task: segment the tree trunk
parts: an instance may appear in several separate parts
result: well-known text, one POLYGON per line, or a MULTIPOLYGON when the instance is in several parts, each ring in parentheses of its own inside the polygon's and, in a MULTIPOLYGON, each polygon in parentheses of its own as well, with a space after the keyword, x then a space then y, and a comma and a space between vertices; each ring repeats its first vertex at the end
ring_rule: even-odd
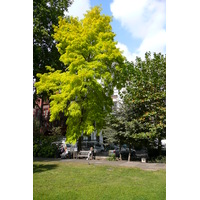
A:
POLYGON ((161 138, 159 136, 158 141, 158 155, 160 156, 162 152, 161 151, 161 138))
POLYGON ((41 98, 41 102, 40 113, 40 129, 43 125, 43 95, 41 98))
POLYGON ((128 162, 130 162, 131 152, 131 148, 129 144, 129 153, 128 158, 128 162))
POLYGON ((82 147, 81 142, 81 137, 79 137, 78 142, 78 151, 80 151, 82 147))
POLYGON ((119 160, 122 160, 121 151, 121 144, 120 142, 119 151, 119 160))

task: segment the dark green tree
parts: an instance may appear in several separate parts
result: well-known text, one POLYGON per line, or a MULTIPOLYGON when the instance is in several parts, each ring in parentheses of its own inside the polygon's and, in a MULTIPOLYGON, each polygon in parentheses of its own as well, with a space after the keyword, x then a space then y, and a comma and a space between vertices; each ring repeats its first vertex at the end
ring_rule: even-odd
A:
POLYGON ((154 53, 151 59, 151 52, 145 53, 145 60, 143 61, 139 58, 137 58, 135 63, 130 63, 132 66, 132 72, 129 76, 129 81, 127 81, 126 90, 125 94, 123 95, 124 103, 128 105, 127 119, 126 130, 129 134, 131 138, 139 140, 141 139, 148 140, 153 140, 158 137, 159 144, 158 149, 161 154, 161 140, 166 138, 166 57, 160 53, 158 54, 154 53))
POLYGON ((120 161, 121 159, 121 147, 126 141, 126 130, 125 125, 126 119, 124 111, 121 106, 120 108, 115 110, 110 114, 106 117, 106 122, 105 126, 103 130, 103 134, 105 138, 105 142, 106 144, 110 144, 114 143, 119 145, 119 149, 120 161))
POLYGON ((125 70, 123 75, 126 77, 126 86, 121 95, 123 102, 123 104, 107 118, 106 122, 106 126, 104 130, 104 136, 108 138, 111 142, 112 139, 120 145, 122 142, 128 144, 129 148, 129 154, 128 161, 130 161, 131 148, 140 145, 148 145, 152 141, 154 141, 157 137, 159 142, 158 145, 159 154, 161 154, 161 140, 166 138, 166 57, 160 54, 154 53, 153 58, 151 58, 151 52, 145 54, 145 60, 143 61, 139 58, 137 58, 135 63, 131 62, 127 62, 125 70))
MULTIPOLYGON (((66 9, 71 5, 73 1, 71 0, 33 0, 33 77, 34 81, 38 81, 36 74, 39 73, 43 74, 47 72, 46 66, 51 66, 55 68, 55 69, 59 69, 63 71, 65 70, 65 65, 59 61, 60 55, 57 49, 55 40, 53 39, 52 35, 54 32, 52 25, 58 25, 58 16, 64 16, 64 12, 68 10, 66 9)), ((39 95, 35 92, 34 91, 33 100, 33 106, 35 107, 35 103, 37 98, 41 98, 43 103, 48 97, 44 92, 39 95)), ((40 126, 42 126, 43 121, 42 114, 43 106, 40 107, 41 112, 40 121, 40 126)), ((35 91, 35 87, 34 90, 35 91)))
MULTIPOLYGON (((131 147, 132 149, 135 145, 137 141, 130 131, 129 130, 129 124, 131 120, 129 116, 133 114, 129 112, 131 111, 130 105, 129 105, 124 102, 124 103, 119 105, 117 109, 113 111, 110 115, 108 115, 106 120, 106 124, 103 131, 106 141, 111 142, 117 143, 119 146, 119 150, 120 160, 121 158, 121 148, 123 144, 127 144, 129 148, 128 162, 129 160, 130 162, 131 151, 131 147)), ((136 131, 136 127, 131 127, 135 129, 136 131)))
POLYGON ((64 11, 67 11, 67 8, 71 5, 72 1, 70 0, 33 0, 33 75, 37 80, 36 74, 39 73, 43 73, 47 72, 46 68, 44 67, 49 66, 50 66, 56 69, 61 69, 62 71, 65 67, 63 63, 59 61, 60 55, 57 49, 55 40, 53 39, 52 35, 54 32, 52 25, 58 25, 58 17, 60 16, 64 17, 64 11))

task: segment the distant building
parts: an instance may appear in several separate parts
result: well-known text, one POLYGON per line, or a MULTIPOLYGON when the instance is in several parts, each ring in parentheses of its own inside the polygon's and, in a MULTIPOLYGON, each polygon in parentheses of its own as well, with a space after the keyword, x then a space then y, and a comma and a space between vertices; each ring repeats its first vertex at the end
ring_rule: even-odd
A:
POLYGON ((36 119, 40 121, 41 113, 42 111, 43 125, 44 127, 48 128, 49 124, 50 109, 49 102, 48 100, 44 101, 43 102, 41 98, 38 98, 35 103, 36 104, 34 109, 33 107, 33 118, 36 119))
POLYGON ((112 96, 113 101, 114 105, 113 106, 113 110, 114 110, 118 108, 119 98, 118 92, 115 88, 114 93, 112 96))

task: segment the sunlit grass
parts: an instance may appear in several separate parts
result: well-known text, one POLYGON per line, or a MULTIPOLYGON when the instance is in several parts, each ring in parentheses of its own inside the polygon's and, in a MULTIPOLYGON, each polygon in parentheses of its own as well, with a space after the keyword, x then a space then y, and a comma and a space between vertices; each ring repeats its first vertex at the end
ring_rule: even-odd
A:
POLYGON ((166 199, 166 170, 154 171, 146 171, 134 168, 121 167, 101 166, 84 163, 72 163, 51 161, 53 162, 34 162, 33 185, 33 192, 34 194, 33 199, 41 199, 56 200, 60 199, 81 200, 108 200, 112 199, 117 200, 117 199, 126 200, 162 200, 166 199))

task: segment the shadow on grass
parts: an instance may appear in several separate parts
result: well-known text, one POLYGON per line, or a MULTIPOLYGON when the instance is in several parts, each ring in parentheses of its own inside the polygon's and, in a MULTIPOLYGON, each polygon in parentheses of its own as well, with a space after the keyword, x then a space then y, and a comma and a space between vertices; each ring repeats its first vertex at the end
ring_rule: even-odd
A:
POLYGON ((52 162, 56 161, 60 161, 62 159, 60 158, 51 158, 37 157, 33 157, 33 162, 50 162, 54 161, 52 162))
POLYGON ((54 164, 33 164, 33 173, 40 173, 45 171, 52 170, 58 167, 58 165, 54 164))

